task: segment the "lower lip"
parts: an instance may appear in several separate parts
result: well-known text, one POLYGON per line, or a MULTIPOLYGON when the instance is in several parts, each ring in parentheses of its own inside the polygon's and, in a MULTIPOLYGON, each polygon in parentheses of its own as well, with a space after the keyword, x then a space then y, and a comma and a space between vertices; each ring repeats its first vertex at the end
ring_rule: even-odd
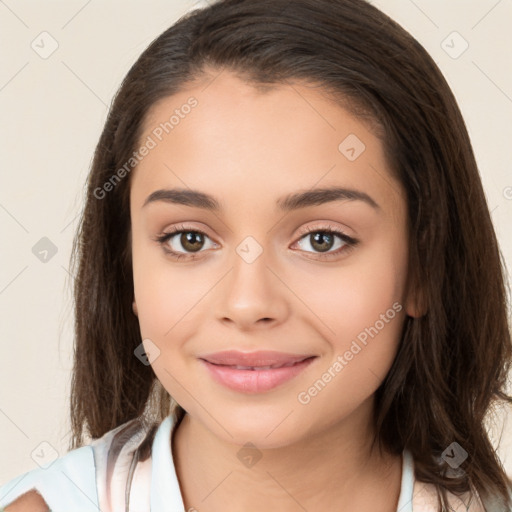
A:
POLYGON ((237 369, 227 366, 218 365, 202 360, 214 379, 221 384, 233 390, 248 393, 258 393, 268 391, 288 381, 302 372, 317 358, 313 357, 292 366, 272 369, 260 370, 245 370, 237 369))

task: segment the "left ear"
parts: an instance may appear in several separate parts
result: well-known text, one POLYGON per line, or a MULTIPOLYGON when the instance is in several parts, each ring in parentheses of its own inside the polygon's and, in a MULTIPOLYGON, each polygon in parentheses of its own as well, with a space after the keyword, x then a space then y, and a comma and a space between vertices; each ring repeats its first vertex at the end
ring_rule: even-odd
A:
POLYGON ((138 311, 135 299, 132 303, 132 309, 135 315, 138 316, 138 311))

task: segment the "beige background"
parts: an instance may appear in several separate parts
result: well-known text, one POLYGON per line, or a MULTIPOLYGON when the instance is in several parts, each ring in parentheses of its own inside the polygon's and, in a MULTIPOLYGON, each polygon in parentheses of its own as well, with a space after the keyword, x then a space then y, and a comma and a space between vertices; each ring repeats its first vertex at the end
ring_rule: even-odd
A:
MULTIPOLYGON (((71 280, 68 271, 72 237, 82 205, 82 192, 95 145, 106 117, 107 107, 126 72, 143 50, 158 35, 194 5, 202 3, 191 0, 143 1, 97 0, 49 1, 5 0, 0 2, 0 46, 3 60, 0 68, 1 152, 0 224, 2 241, 0 273, 0 336, 2 351, 0 361, 0 483, 36 467, 37 453, 44 458, 66 453, 69 436, 68 404, 72 346, 71 280), (31 250, 45 236, 56 246, 57 253, 44 264, 31 250), (51 44, 59 44, 55 52, 43 59, 40 53, 51 50, 51 44)), ((472 138, 492 216, 508 267, 512 265, 512 238, 510 223, 512 216, 512 78, 509 50, 512 46, 512 2, 505 0, 450 0, 411 0, 376 0, 372 2, 412 33, 434 58, 454 90, 472 138), (455 59, 466 43, 470 46, 455 59)), ((496 442, 503 430, 499 454, 512 476, 512 420, 504 415, 501 422, 491 432, 496 442)))

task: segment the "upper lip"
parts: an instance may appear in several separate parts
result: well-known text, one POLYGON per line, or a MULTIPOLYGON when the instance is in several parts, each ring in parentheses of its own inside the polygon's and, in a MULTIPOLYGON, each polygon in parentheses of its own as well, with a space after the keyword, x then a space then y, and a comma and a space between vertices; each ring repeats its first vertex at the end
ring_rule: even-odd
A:
POLYGON ((272 351, 242 352, 234 350, 226 351, 208 354, 198 357, 214 364, 230 366, 264 367, 268 366, 275 367, 297 363, 314 356, 311 354, 294 354, 272 351))

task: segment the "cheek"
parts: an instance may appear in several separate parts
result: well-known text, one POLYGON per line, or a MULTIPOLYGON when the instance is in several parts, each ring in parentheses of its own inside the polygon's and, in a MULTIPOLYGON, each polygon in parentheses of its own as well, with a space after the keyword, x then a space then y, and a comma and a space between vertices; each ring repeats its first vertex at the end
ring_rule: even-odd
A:
POLYGON ((345 287, 341 286, 337 294, 337 308, 331 307, 330 313, 336 334, 331 338, 336 357, 341 354, 345 362, 343 373, 345 382, 359 389, 362 396, 370 396, 386 376, 396 355, 405 316, 405 307, 403 303, 403 293, 405 285, 406 267, 406 252, 401 244, 392 246, 382 244, 381 250, 373 251, 359 271, 348 273, 344 278, 345 287))
POLYGON ((326 343, 326 356, 325 364, 309 378, 297 399, 300 404, 305 404, 306 409, 313 416, 324 417, 325 424, 329 424, 341 416, 346 415, 357 408, 362 402, 374 394, 386 376, 396 356, 406 310, 401 302, 401 295, 396 293, 398 276, 393 272, 382 273, 376 268, 369 269, 363 273, 352 272, 343 279, 343 284, 330 297, 329 301, 322 299, 321 321, 329 326, 329 332, 324 328, 326 343), (324 411, 333 411, 329 415, 324 411))
POLYGON ((154 241, 143 241, 136 237, 132 249, 134 292, 138 310, 138 317, 143 337, 148 338, 163 339, 166 333, 172 328, 183 305, 184 295, 190 292, 190 288, 180 283, 180 272, 173 271, 163 252, 154 241))
POLYGON ((405 308, 402 303, 406 272, 406 251, 399 237, 394 245, 383 239, 350 264, 334 271, 327 282, 311 279, 304 287, 309 290, 308 305, 322 321, 315 324, 322 325, 321 329, 327 342, 326 347, 329 362, 319 371, 332 373, 312 375, 311 386, 319 379, 330 383, 314 400, 314 408, 319 410, 336 404, 339 410, 349 410, 373 394, 387 374, 396 355, 405 315, 405 308))
POLYGON ((353 254, 353 258, 347 258, 347 263, 336 268, 316 272, 304 273, 301 279, 301 296, 305 297, 308 308, 323 325, 322 330, 336 348, 342 348, 366 328, 374 325, 386 311, 391 310, 387 317, 394 317, 397 309, 403 309, 396 306, 393 310, 393 304, 402 302, 406 275, 406 254, 401 243, 389 244, 383 240, 374 242, 372 247, 353 254))
POLYGON ((198 326, 197 316, 204 305, 204 300, 218 279, 212 279, 212 272, 208 269, 202 270, 195 265, 178 264, 165 255, 160 247, 137 240, 133 247, 133 272, 135 297, 137 302, 138 316, 142 337, 152 339, 165 352, 176 350, 181 346, 180 340, 184 341, 192 335, 198 326))
MULTIPOLYGON (((164 255, 159 255, 157 250, 134 251, 133 258, 134 285, 138 311, 138 316, 142 340, 152 340, 144 343, 147 352, 156 354, 151 363, 153 371, 166 390, 180 403, 186 403, 190 398, 181 383, 187 382, 188 376, 187 366, 183 360, 187 339, 192 336, 197 325, 194 315, 200 304, 200 300, 208 291, 207 283, 198 281, 191 272, 184 271, 168 261, 164 255)), ((200 273, 195 273, 199 277, 200 273)))
POLYGON ((134 271, 135 290, 139 315, 139 322, 144 336, 156 338, 162 340, 175 337, 177 332, 182 331, 189 323, 193 317, 192 309, 208 291, 207 283, 198 281, 199 274, 193 274, 181 271, 175 267, 166 266, 158 265, 149 265, 138 273, 134 271))

